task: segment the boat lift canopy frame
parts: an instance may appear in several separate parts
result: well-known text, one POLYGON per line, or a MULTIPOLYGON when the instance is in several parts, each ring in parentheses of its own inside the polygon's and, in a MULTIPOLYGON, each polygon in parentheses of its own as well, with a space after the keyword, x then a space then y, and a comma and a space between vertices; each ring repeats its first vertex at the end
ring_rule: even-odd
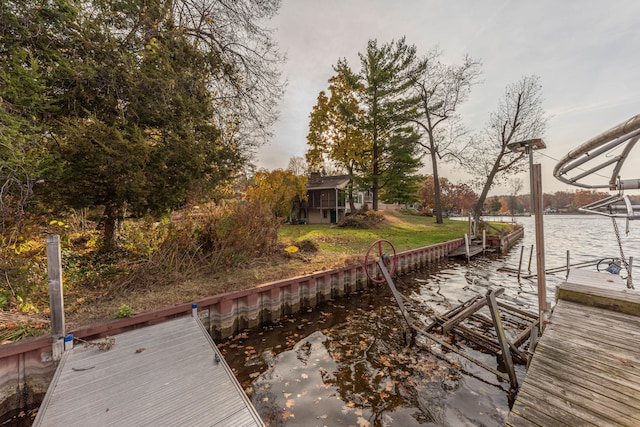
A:
POLYGON ((589 140, 570 152, 560 160, 554 169, 554 177, 567 184, 590 189, 605 189, 622 191, 626 189, 640 189, 640 178, 620 180, 620 172, 631 151, 640 137, 640 115, 636 115, 627 121, 616 126, 589 140), (608 184, 588 184, 585 179, 597 173, 603 169, 613 164, 608 184), (594 166, 577 175, 570 177, 566 174, 587 163, 594 166), (613 155, 613 150, 617 150, 619 146, 623 146, 621 154, 613 155), (600 156, 604 156, 605 160, 597 163, 600 156))
POLYGON ((640 138, 640 115, 637 115, 589 140, 570 152, 558 162, 553 173, 557 179, 570 185, 590 189, 608 189, 619 193, 579 208, 583 211, 615 218, 623 218, 628 221, 640 219, 640 207, 632 205, 630 199, 623 194, 626 189, 640 189, 640 178, 626 179, 620 179, 620 172, 630 153, 640 138), (593 184, 586 182, 587 179, 597 174, 604 169, 612 166, 608 183, 602 184, 593 184), (568 173, 579 167, 583 172, 570 177, 568 173), (583 170, 580 166, 586 165, 591 166, 588 170, 583 170), (614 150, 617 150, 622 147, 622 152, 614 155, 614 150))

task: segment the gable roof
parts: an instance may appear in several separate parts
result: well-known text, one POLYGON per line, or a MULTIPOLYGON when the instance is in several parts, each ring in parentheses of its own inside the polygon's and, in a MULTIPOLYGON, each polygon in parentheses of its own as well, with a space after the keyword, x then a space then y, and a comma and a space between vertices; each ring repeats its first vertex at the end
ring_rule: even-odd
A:
POLYGON ((337 189, 341 189, 345 188, 350 181, 348 175, 330 176, 322 176, 318 174, 312 174, 308 181, 307 186, 307 190, 337 189))

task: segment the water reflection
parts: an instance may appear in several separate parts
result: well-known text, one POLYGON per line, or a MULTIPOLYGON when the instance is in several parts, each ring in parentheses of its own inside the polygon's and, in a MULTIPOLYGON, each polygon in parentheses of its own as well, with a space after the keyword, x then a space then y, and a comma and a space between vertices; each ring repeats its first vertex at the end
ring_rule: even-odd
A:
MULTIPOLYGON (((257 331, 246 333, 219 344, 225 356, 266 423, 271 426, 502 426, 509 409, 507 393, 510 385, 487 371, 423 338, 410 347, 405 346, 399 312, 388 288, 382 284, 257 331)), ((517 280, 514 275, 498 270, 503 265, 518 266, 520 247, 525 247, 524 268, 528 265, 529 249, 534 240, 532 218, 517 218, 527 229, 523 240, 507 256, 475 259, 470 263, 448 263, 435 272, 425 271, 395 279, 399 290, 421 308, 423 318, 443 313, 479 293, 484 294, 489 286, 505 288, 504 298, 525 310, 537 313, 537 289, 535 280, 517 280)), ((551 217, 545 217, 546 259, 547 268, 566 265, 566 250, 570 248, 572 262, 617 255, 619 251, 609 219, 598 217, 551 217)), ((637 224, 632 224, 632 233, 622 241, 627 256, 640 254, 640 241, 637 224)), ((498 365, 496 357, 458 341, 459 346, 475 358, 495 369, 498 365)), ((555 287, 563 281, 564 273, 547 276, 548 298, 552 304, 555 287)), ((518 364, 516 370, 521 382, 524 375, 524 367, 518 364)), ((535 252, 531 268, 535 273, 535 252)))
MULTIPOLYGON (((298 320, 271 326, 254 337, 247 335, 220 344, 227 352, 226 356, 263 419, 271 426, 327 426, 502 425, 508 407, 507 394, 508 384, 454 354, 444 354, 440 359, 424 348, 433 344, 426 341, 410 347, 404 345, 400 317, 390 296, 380 296, 387 289, 380 287, 380 292, 363 292, 352 295, 340 303, 330 303, 319 313, 309 313, 298 320), (245 363, 242 353, 251 355, 245 363), (279 338, 275 347, 274 335, 279 338)), ((475 356, 495 365, 495 358, 476 351, 475 356)))

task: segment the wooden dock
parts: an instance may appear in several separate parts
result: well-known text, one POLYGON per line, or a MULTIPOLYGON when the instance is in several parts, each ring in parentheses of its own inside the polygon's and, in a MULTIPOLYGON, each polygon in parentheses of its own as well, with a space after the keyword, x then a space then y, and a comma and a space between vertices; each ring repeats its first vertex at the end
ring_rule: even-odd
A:
POLYGON ((158 324, 126 332, 99 342, 103 348, 93 345, 85 347, 80 343, 64 354, 34 422, 34 426, 95 426, 118 425, 139 426, 178 425, 201 426, 265 426, 261 420, 205 329, 196 317, 186 316, 158 324), (110 341, 113 345, 109 350, 103 349, 110 341))
POLYGON ((469 242, 468 254, 467 251, 466 245, 463 245, 453 250, 449 253, 449 257, 454 258, 467 257, 472 258, 477 255, 485 252, 486 249, 483 246, 482 241, 473 240, 469 242))
POLYGON ((558 300, 552 315, 538 344, 525 378, 507 421, 506 426, 640 426, 640 292, 627 289, 619 276, 576 269, 571 271, 565 283, 559 287, 557 294, 558 300))

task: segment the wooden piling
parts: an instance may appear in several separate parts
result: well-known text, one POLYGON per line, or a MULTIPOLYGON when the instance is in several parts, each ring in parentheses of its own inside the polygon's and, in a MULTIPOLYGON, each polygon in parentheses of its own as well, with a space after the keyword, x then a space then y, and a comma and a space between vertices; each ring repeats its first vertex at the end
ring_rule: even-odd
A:
POLYGON ((518 283, 520 282, 522 265, 523 256, 524 250, 524 246, 521 247, 519 263, 518 268, 517 277, 518 283))

